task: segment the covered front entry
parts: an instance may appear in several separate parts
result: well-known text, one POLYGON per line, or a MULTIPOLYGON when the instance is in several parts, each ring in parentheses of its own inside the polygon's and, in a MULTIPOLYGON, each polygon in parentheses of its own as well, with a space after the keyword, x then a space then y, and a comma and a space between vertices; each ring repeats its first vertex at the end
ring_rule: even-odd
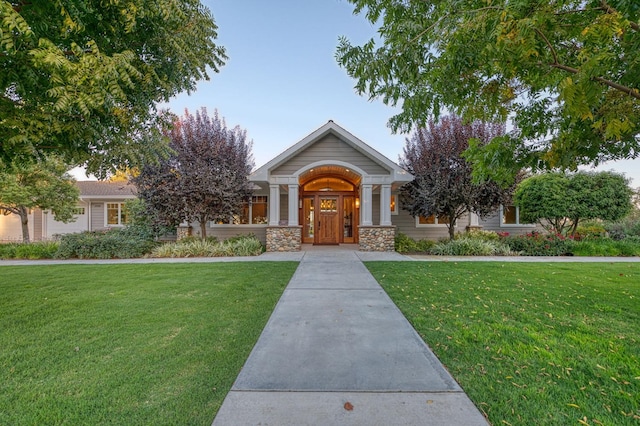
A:
POLYGON ((328 244, 357 243, 362 251, 394 251, 395 227, 392 222, 392 192, 413 178, 409 173, 330 120, 325 124, 252 173, 250 179, 268 200, 268 225, 266 229, 266 241, 267 251, 299 251, 303 244, 328 244))
POLYGON ((335 193, 304 193, 303 201, 302 217, 300 221, 303 225, 303 243, 324 244, 357 243, 357 228, 358 216, 356 210, 356 196, 353 194, 333 192, 335 193))
POLYGON ((302 243, 324 244, 357 243, 358 210, 358 186, 359 176, 352 173, 347 169, 336 167, 323 167, 318 170, 311 170, 300 177, 302 208, 300 214, 299 222, 302 226, 302 243))

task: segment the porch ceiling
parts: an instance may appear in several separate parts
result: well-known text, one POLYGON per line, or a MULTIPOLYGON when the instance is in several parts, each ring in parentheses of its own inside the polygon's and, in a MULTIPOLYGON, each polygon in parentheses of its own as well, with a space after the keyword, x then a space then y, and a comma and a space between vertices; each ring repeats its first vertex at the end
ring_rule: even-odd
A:
POLYGON ((321 177, 328 176, 339 177, 348 181, 357 186, 361 181, 361 176, 349 169, 339 166, 324 166, 316 167, 300 175, 299 180, 300 185, 303 185, 310 181, 321 177))

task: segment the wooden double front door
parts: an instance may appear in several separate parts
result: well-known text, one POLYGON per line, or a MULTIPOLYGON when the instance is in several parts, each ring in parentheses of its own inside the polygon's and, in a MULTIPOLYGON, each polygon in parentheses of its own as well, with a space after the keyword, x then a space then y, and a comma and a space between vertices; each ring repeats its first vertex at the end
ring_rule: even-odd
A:
POLYGON ((303 205, 301 222, 303 226, 303 243, 325 244, 356 243, 357 215, 355 197, 352 193, 345 194, 340 193, 303 194, 303 205))

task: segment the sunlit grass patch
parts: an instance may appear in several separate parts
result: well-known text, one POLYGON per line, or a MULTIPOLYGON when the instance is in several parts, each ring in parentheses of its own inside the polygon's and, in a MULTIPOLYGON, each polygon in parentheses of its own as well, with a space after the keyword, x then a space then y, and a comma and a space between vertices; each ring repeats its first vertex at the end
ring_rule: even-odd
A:
POLYGON ((105 265, 71 265, 12 267, 0 267, 0 412, 0 425, 36 424, 192 424, 209 425, 236 377, 297 265, 291 262, 253 262, 249 263, 105 265))
POLYGON ((443 363, 493 424, 596 424, 637 425, 640 420, 640 284, 640 265, 632 263, 593 264, 577 263, 506 263, 374 262, 366 265, 443 363))

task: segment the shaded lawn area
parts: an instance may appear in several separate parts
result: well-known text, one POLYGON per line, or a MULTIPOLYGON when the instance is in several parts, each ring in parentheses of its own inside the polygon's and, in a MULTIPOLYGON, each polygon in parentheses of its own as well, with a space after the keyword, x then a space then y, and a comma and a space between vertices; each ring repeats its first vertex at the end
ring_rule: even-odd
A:
POLYGON ((553 264, 481 262, 370 262, 366 265, 386 291, 474 402, 494 425, 546 424, 625 425, 640 425, 640 265, 631 263, 596 264, 558 263, 553 264))
POLYGON ((249 263, 29 266, 0 266, 0 424, 173 424, 210 425, 222 402, 250 352, 297 265, 293 262, 253 262, 249 263))

